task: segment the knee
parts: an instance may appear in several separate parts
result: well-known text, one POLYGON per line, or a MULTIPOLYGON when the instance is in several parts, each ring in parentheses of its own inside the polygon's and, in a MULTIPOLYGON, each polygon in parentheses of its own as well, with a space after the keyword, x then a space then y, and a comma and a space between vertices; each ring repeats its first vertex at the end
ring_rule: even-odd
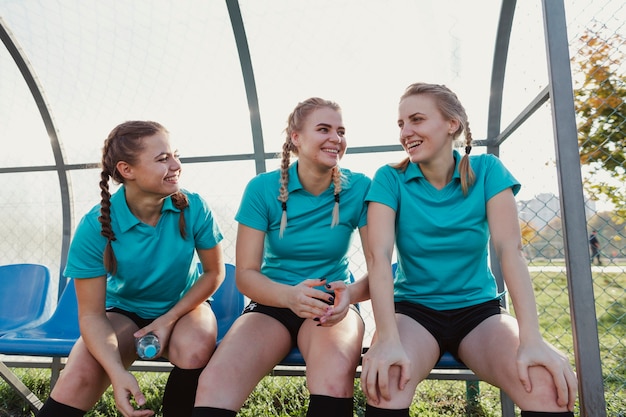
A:
POLYGON ((61 371, 59 378, 51 393, 62 402, 68 398, 70 398, 80 392, 87 393, 99 393, 106 384, 105 379, 108 380, 102 368, 96 367, 82 366, 76 363, 75 366, 69 367, 61 371))
POLYGON ((168 348, 168 359, 174 364, 179 367, 187 369, 198 369, 206 366, 215 349, 216 343, 216 338, 214 333, 207 333, 197 332, 199 333, 176 337, 170 340, 168 348))
POLYGON ((307 363, 307 384, 311 393, 324 395, 339 398, 352 397, 354 390, 354 382, 358 360, 353 362, 352 358, 334 359, 323 364, 317 363, 307 363))
POLYGON ((536 366, 529 369, 529 376, 531 384, 531 391, 527 392, 520 384, 520 391, 522 392, 519 399, 514 400, 522 410, 541 411, 547 412, 554 411, 566 411, 566 408, 558 405, 557 396, 557 392, 553 377, 547 369, 541 366, 536 366))

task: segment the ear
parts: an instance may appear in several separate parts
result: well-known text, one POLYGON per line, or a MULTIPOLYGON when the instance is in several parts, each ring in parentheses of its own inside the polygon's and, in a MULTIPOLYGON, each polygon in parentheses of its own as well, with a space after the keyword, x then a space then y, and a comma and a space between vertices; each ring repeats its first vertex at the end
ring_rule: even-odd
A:
POLYGON ((449 131, 448 129, 449 134, 454 135, 458 130, 460 126, 460 124, 459 120, 455 119, 452 119, 448 121, 449 125, 449 131))
POLYGON ((127 163, 124 161, 120 161, 116 164, 116 168, 119 173, 123 178, 127 180, 134 179, 134 172, 131 165, 127 163))
POLYGON ((296 132, 292 132, 291 135, 291 140, 294 146, 297 147, 299 146, 299 134, 296 132))

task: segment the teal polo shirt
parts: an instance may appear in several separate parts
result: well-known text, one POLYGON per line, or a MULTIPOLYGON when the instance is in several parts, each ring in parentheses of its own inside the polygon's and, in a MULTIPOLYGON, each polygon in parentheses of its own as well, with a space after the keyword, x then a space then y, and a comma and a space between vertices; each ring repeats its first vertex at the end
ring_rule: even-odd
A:
POLYGON ((409 301, 437 310, 445 310, 466 307, 502 297, 497 290, 496 282, 488 264, 488 249, 489 235, 486 206, 488 200, 508 187, 516 194, 521 186, 496 156, 487 154, 470 157, 470 164, 477 178, 466 197, 462 192, 458 167, 461 157, 455 149, 454 154, 456 165, 452 181, 439 191, 425 179, 418 165, 410 162, 404 173, 390 166, 383 166, 376 173, 366 200, 383 204, 396 211, 396 242, 398 266, 394 282, 395 301, 409 301))
POLYGON ((248 183, 235 219, 241 224, 265 232, 263 261, 261 267, 261 272, 274 281, 293 286, 306 279, 326 278, 328 282, 340 280, 348 282, 350 278, 348 252, 354 232, 358 228, 366 225, 367 207, 364 200, 370 185, 371 180, 363 174, 352 172, 346 169, 341 169, 343 179, 339 205, 340 223, 331 229, 332 213, 334 202, 334 184, 320 195, 315 196, 304 190, 297 174, 298 163, 294 162, 289 169, 289 174, 287 210, 288 221, 282 239, 279 236, 282 207, 278 199, 280 183, 280 170, 259 174, 248 183))
MULTIPOLYGON (((224 239, 207 203, 197 194, 183 190, 189 200, 189 206, 185 211, 187 237, 183 240, 178 225, 180 212, 169 197, 164 201, 159 222, 155 227, 143 223, 134 216, 126 203, 124 186, 111 196, 111 223, 116 239, 111 243, 117 260, 117 274, 108 276, 106 306, 120 308, 137 314, 144 319, 157 318, 172 308, 185 294, 199 277, 195 249, 211 249, 224 239)), ((106 240, 101 234, 101 225, 98 220, 100 209, 99 203, 85 215, 77 227, 70 248, 64 275, 76 279, 92 278, 107 275, 102 261, 106 240)))

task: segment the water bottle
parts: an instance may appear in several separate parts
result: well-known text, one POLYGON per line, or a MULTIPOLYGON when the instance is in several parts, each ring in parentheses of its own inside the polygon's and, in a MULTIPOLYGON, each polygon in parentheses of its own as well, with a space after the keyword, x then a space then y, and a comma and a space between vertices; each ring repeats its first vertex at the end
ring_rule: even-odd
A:
POLYGON ((149 333, 135 340, 136 348, 137 353, 140 359, 145 360, 150 360, 155 358, 159 352, 161 347, 158 339, 156 335, 152 333, 149 333))

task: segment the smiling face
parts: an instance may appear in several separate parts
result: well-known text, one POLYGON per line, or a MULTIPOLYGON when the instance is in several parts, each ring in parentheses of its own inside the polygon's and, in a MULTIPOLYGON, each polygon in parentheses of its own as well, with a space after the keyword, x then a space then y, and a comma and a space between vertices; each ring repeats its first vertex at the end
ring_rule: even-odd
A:
POLYGON ((307 165, 316 166, 325 170, 335 167, 339 162, 346 150, 345 129, 342 122, 342 117, 340 112, 334 109, 327 107, 320 107, 309 114, 303 124, 302 128, 298 131, 292 132, 291 139, 297 150, 296 153, 301 165, 307 165))
POLYGON ((117 169, 125 179, 126 188, 133 192, 137 192, 162 198, 177 192, 180 188, 178 182, 181 171, 181 164, 177 152, 171 148, 167 132, 157 132, 156 134, 141 138, 142 149, 138 154, 136 160, 132 164, 122 161, 118 163, 117 169))
POLYGON ((446 120, 438 108, 436 100, 432 96, 425 94, 407 96, 400 102, 399 107, 398 125, 400 129, 400 141, 412 163, 424 163, 450 156, 452 147, 453 135, 459 128, 459 122, 455 120, 446 120))

